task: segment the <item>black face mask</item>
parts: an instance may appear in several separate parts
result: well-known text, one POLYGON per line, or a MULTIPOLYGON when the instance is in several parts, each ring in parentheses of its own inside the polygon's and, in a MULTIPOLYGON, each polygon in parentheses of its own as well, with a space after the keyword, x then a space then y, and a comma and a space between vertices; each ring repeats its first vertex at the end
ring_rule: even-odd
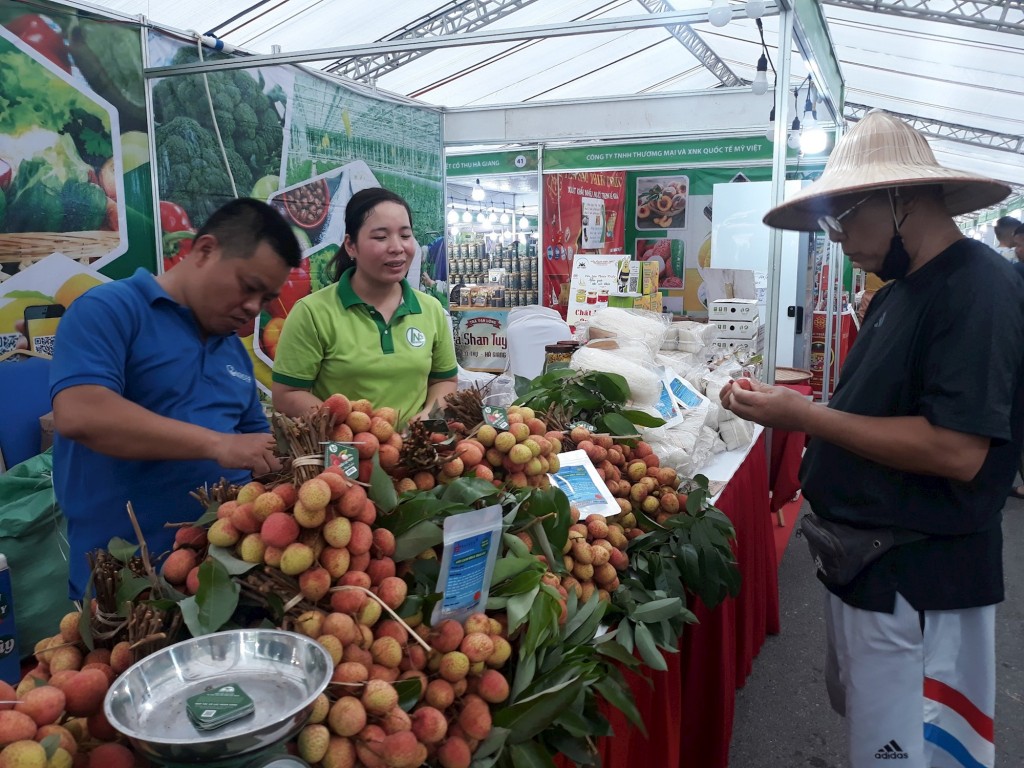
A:
POLYGON ((910 262, 910 256, 904 245, 902 237, 898 231, 892 238, 886 255, 880 268, 874 272, 881 280, 886 281, 904 278, 909 270, 910 262))
POLYGON ((892 211, 895 228, 895 232, 890 242, 889 248, 881 266, 875 273, 881 280, 886 281, 905 278, 910 266, 910 256, 906 249, 900 232, 900 228, 909 214, 905 214, 903 218, 897 223, 894 202, 890 193, 890 206, 892 211))

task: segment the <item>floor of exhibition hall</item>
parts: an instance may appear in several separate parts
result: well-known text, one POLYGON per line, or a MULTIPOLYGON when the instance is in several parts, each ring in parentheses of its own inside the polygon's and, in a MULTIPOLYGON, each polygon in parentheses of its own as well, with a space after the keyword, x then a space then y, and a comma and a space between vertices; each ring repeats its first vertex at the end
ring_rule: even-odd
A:
MULTIPOLYGON (((766 768, 773 766, 827 768, 845 768, 845 739, 842 719, 829 708, 824 683, 824 622, 822 612, 822 588, 814 576, 804 541, 791 536, 779 569, 781 634, 767 637, 744 687, 737 692, 734 727, 729 760, 730 768, 766 768)), ((1009 498, 1004 511, 1004 563, 1007 600, 997 610, 997 691, 995 725, 997 766, 1024 766, 1024 567, 1024 501, 1009 498)))

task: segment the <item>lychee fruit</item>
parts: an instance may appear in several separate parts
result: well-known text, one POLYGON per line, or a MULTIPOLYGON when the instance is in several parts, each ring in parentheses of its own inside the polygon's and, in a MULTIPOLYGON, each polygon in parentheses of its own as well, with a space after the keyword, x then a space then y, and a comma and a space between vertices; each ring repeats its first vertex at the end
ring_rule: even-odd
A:
POLYGON ((269 491, 260 495, 252 504, 252 511, 259 520, 264 521, 271 515, 275 513, 283 513, 286 509, 285 501, 280 494, 269 491))
POLYGON ((436 756, 442 768, 469 768, 472 760, 472 755, 469 746, 465 740, 456 736, 451 736, 437 749, 436 756))
POLYGON ((460 651, 452 651, 443 655, 441 659, 438 671, 442 678, 452 683, 464 679, 469 672, 470 662, 469 658, 465 654, 460 651))
POLYGON ((335 422, 344 422, 350 414, 352 410, 351 404, 348 398, 344 394, 336 393, 331 395, 322 403, 335 418, 335 422))
POLYGON ((299 575, 299 588, 304 597, 311 602, 316 603, 320 601, 328 592, 331 586, 331 575, 324 567, 311 567, 299 575))
POLYGON ((311 724, 305 726, 299 734, 297 741, 298 753, 301 758, 311 765, 319 763, 327 753, 330 737, 330 730, 322 724, 311 724))
POLYGON ((32 740, 36 734, 38 724, 27 714, 10 710, 0 711, 0 746, 23 740, 32 740))
POLYGON ((363 704, 359 699, 352 696, 343 696, 334 703, 329 712, 327 720, 330 730, 338 736, 354 736, 365 728, 367 720, 367 712, 363 704))
POLYGON ((241 537, 241 533, 231 522, 230 518, 223 518, 214 521, 211 526, 208 532, 208 540, 211 545, 227 548, 235 545, 241 537))
POLYGON ((355 434, 352 441, 357 448, 360 459, 371 459, 374 454, 379 450, 380 444, 380 440, 372 433, 368 431, 360 431, 355 434))
POLYGON ((331 488, 324 480, 317 478, 313 478, 304 482, 300 487, 298 493, 298 499, 307 510, 323 510, 331 500, 331 488))
POLYGON ((394 576, 390 576, 383 579, 377 587, 377 593, 381 600, 390 608, 394 610, 399 608, 404 602, 407 596, 408 587, 403 579, 394 576))
POLYGON ((347 547, 351 539, 351 523, 349 519, 345 517, 335 517, 325 523, 322 530, 322 535, 329 546, 338 548, 347 547))
POLYGON ((198 564, 198 556, 194 550, 185 548, 173 551, 168 556, 161 569, 161 573, 168 583, 175 585, 180 585, 184 583, 190 570, 198 564))
POLYGON ((260 529, 260 536, 267 545, 283 549, 297 540, 300 532, 300 527, 292 515, 282 511, 273 513, 265 519, 260 529))
POLYGON ((362 695, 361 701, 367 712, 379 715, 383 715, 398 704, 398 694, 395 688, 389 683, 382 680, 375 680, 371 679, 367 683, 362 695))
POLYGON ((401 663, 402 657, 402 647, 396 639, 392 637, 385 636, 375 639, 370 649, 374 662, 388 668, 397 669, 401 663))
POLYGON ((401 731, 393 734, 386 735, 381 746, 381 755, 389 768, 418 768, 427 754, 425 749, 419 742, 414 734, 410 731, 401 731))
POLYGON ((487 669, 480 677, 477 684, 477 694, 486 701, 493 704, 498 704, 504 702, 508 697, 510 693, 509 685, 507 680, 501 673, 494 669, 487 669))
POLYGON ((493 653, 494 649, 493 643, 488 635, 481 632, 474 632, 466 635, 460 645, 460 650, 468 658, 471 663, 483 662, 493 653))
POLYGON ((288 575, 296 576, 311 567, 315 560, 314 552, 312 548, 303 543, 295 542, 285 548, 281 559, 280 570, 288 575))

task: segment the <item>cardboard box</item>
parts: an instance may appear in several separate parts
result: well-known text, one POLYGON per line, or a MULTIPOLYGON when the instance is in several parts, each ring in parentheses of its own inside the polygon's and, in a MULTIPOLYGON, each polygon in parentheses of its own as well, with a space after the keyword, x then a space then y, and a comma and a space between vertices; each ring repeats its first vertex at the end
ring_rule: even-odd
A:
POLYGON ((639 293, 609 293, 608 307, 623 308, 629 309, 634 308, 636 302, 642 298, 639 293))
POLYGON ((733 351, 740 347, 745 347, 755 352, 762 353, 764 346, 764 335, 763 326, 759 326, 759 330, 753 338, 744 339, 738 338, 717 338, 712 342, 713 346, 722 349, 733 351))
POLYGON ((620 270, 618 288, 620 293, 637 293, 643 295, 651 295, 659 290, 659 264, 654 262, 640 261, 628 261, 628 277, 624 268, 620 270))
POLYGON ((759 306, 756 299, 723 299, 712 302, 709 312, 709 318, 713 321, 723 319, 752 321, 757 319, 759 315, 759 306))
POLYGON ((718 330, 718 337, 725 339, 744 339, 748 340, 757 336, 761 327, 760 323, 757 319, 751 320, 740 320, 731 319, 727 320, 715 320, 714 323, 718 330))

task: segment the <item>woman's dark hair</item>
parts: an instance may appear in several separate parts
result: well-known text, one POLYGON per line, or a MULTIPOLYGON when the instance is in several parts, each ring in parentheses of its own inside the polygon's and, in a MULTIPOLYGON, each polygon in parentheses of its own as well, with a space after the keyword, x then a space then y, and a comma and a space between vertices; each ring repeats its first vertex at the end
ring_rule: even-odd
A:
MULTIPOLYGON (((413 219, 411 208, 405 199, 396 193, 381 187, 371 187, 356 192, 347 203, 345 211, 345 234, 353 243, 357 240, 360 229, 376 206, 383 202, 391 202, 401 205, 407 211, 411 227, 413 219)), ((333 281, 337 282, 345 271, 355 265, 355 260, 350 257, 343 243, 341 248, 328 265, 328 273, 333 281)))
POLYGON ((230 201, 216 210, 195 235, 195 240, 206 234, 213 235, 217 240, 225 256, 231 258, 251 258, 260 242, 265 242, 292 268, 299 267, 301 260, 301 248, 291 227, 278 211, 266 203, 250 198, 238 198, 230 201))

